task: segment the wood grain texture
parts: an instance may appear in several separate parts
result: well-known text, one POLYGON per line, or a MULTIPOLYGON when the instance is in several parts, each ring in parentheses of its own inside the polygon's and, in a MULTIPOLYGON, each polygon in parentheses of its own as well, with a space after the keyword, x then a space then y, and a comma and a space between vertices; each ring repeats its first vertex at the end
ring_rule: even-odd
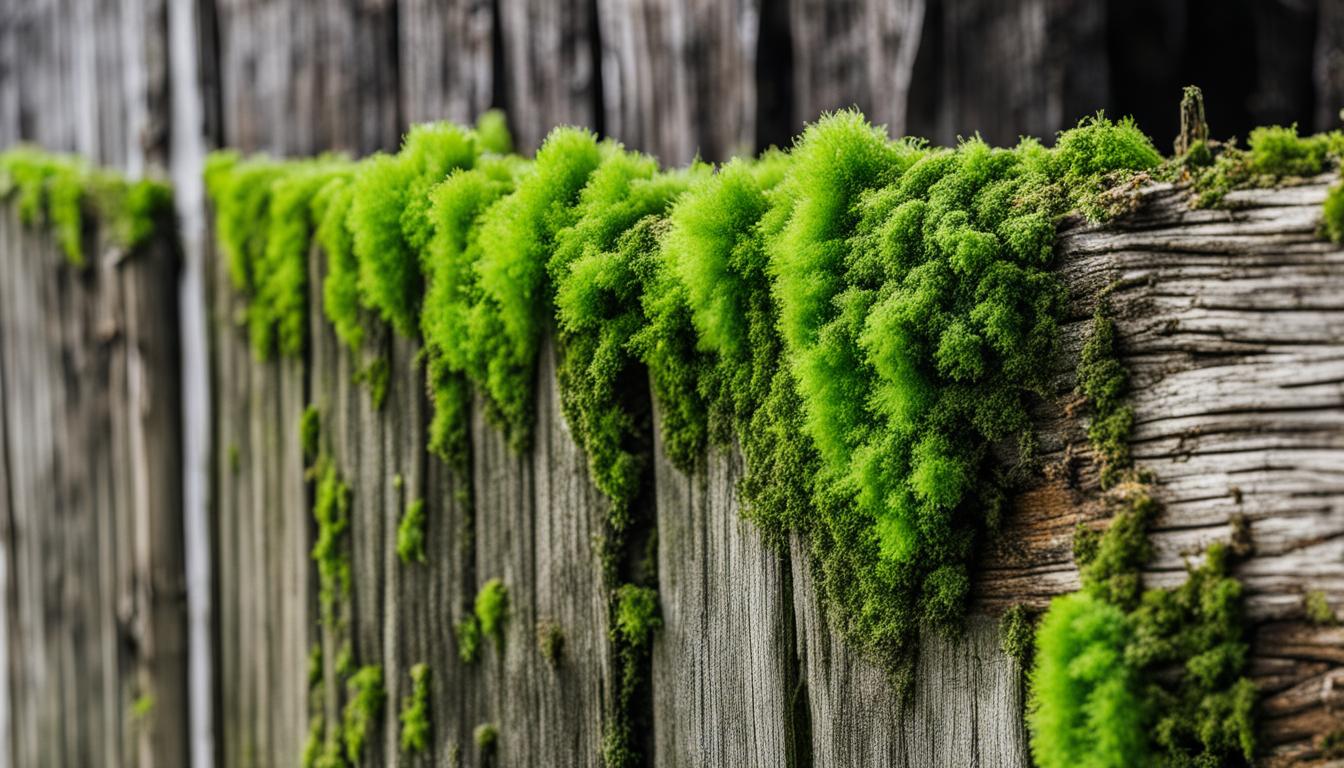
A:
POLYGON ((605 131, 632 146, 654 155, 665 165, 684 165, 696 157, 712 162, 722 162, 735 155, 751 154, 757 110, 755 78, 760 21, 760 0, 636 0, 597 0, 602 55, 601 62, 605 131))
POLYGON ((4 265, 0 305, 0 378, 3 382, 4 495, 0 499, 5 561, 11 565, 4 594, 9 721, 3 740, 5 765, 114 765, 177 766, 187 761, 186 616, 181 510, 179 366, 176 327, 176 265, 166 241, 129 256, 110 246, 94 224, 86 230, 85 247, 92 264, 83 271, 70 265, 48 233, 21 225, 11 204, 0 215, 0 258, 4 265))
POLYGON ((503 90, 502 75, 494 66, 496 56, 502 53, 496 44, 496 20, 493 3, 489 0, 400 0, 397 7, 398 25, 399 78, 404 122, 410 124, 435 120, 449 120, 469 125, 492 104, 497 90, 503 90))
POLYGON ((501 38, 504 47, 503 60, 505 95, 504 106, 509 115, 516 148, 523 152, 534 152, 553 127, 567 123, 603 131, 599 66, 595 53, 598 45, 596 16, 592 0, 497 0, 501 38))

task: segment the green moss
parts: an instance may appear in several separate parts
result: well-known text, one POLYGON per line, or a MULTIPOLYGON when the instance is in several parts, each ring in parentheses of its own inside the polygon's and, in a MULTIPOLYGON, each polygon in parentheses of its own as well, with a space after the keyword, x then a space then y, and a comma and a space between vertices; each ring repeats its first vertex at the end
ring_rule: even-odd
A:
POLYGON ((1334 611, 1331 607, 1324 592, 1319 590, 1313 590, 1306 593, 1303 598, 1303 610, 1308 621, 1319 626, 1333 626, 1338 623, 1338 619, 1334 611))
POLYGON ((555 310, 560 356, 556 370, 564 409, 571 430, 587 458, 593 483, 612 501, 607 520, 616 540, 630 524, 631 508, 641 489, 651 445, 649 401, 640 394, 649 375, 638 356, 634 340, 646 325, 642 288, 653 271, 658 248, 656 219, 701 171, 698 167, 687 173, 658 175, 656 163, 651 157, 612 149, 590 177, 575 208, 576 221, 556 235, 554 252, 546 268, 555 292, 555 310))
POLYGON ((320 461, 316 472, 317 482, 313 512, 317 528, 311 556, 317 565, 319 580, 319 600, 325 621, 333 623, 336 603, 349 595, 351 584, 351 569, 346 539, 350 523, 350 492, 333 463, 325 459, 320 461))
POLYGON ((432 230, 429 220, 429 191, 454 169, 471 167, 480 151, 473 133, 446 122, 413 126, 397 156, 376 155, 361 163, 352 182, 352 194, 347 222, 358 267, 358 288, 362 302, 403 335, 410 336, 417 331, 421 281, 418 254, 428 241, 432 230))
POLYGON ((358 352, 363 342, 363 326, 361 322, 358 285, 358 264, 354 255, 352 238, 346 226, 353 190, 348 177, 338 176, 329 180, 315 195, 311 204, 312 215, 317 223, 315 238, 326 258, 326 275, 322 286, 323 312, 339 338, 354 351, 358 352))
POLYGON ((587 179, 610 149, 601 148, 592 133, 574 128, 558 128, 550 134, 538 152, 533 166, 518 182, 513 192, 499 199, 481 214, 477 237, 481 256, 474 262, 479 295, 472 308, 474 332, 468 341, 468 355, 474 362, 471 380, 486 394, 492 420, 507 430, 513 444, 520 448, 530 443, 533 418, 533 391, 536 362, 549 305, 545 271, 556 234, 576 220, 575 207, 587 179))
POLYGON ((385 400, 390 379, 390 364, 386 356, 378 355, 368 360, 355 374, 353 378, 356 383, 362 383, 367 387, 374 410, 380 410, 385 400))
POLYGON ((20 218, 28 226, 48 226, 70 263, 78 267, 86 266, 87 256, 84 251, 87 226, 86 217, 92 217, 107 235, 107 243, 133 253, 161 232, 169 231, 175 223, 172 190, 167 184, 153 180, 130 181, 110 171, 91 168, 80 158, 48 153, 26 145, 0 152, 0 198, 15 196, 20 218))
POLYGON ((469 380, 484 390, 491 373, 487 346, 471 342, 494 323, 494 311, 480 290, 476 266, 481 257, 479 222, 485 211, 513 189, 517 178, 528 166, 515 158, 483 158, 473 169, 456 171, 431 191, 430 217, 435 229, 422 264, 426 287, 420 323, 428 359, 427 378, 434 410, 429 439, 430 448, 453 467, 464 472, 467 462, 470 395, 469 380))
POLYGON ((1034 651, 1035 628, 1033 619, 1024 606, 1018 604, 1010 607, 1001 617, 999 626, 1001 650, 1008 656, 1013 659, 1023 668, 1030 667, 1034 651))
POLYGON ((396 543, 397 553, 403 563, 408 564, 415 562, 424 564, 425 560, 425 516, 423 500, 417 499, 408 504, 398 525, 396 543))
POLYGON ((479 590, 475 600, 474 613, 482 635, 493 640, 501 649, 504 641, 504 627, 508 611, 508 589, 499 578, 494 578, 486 582, 479 590))
POLYGON ((565 635, 563 629, 557 622, 546 620, 537 622, 536 630, 538 649, 542 657, 550 667, 554 668, 558 667, 562 659, 565 640, 565 635))
POLYGON ((1131 466, 1129 440, 1133 426, 1133 409, 1123 401, 1129 390, 1128 374, 1119 360, 1115 324, 1107 314, 1107 304, 1104 299, 1096 308, 1090 334, 1081 352, 1077 373, 1078 391, 1092 406, 1092 418, 1088 426, 1089 441, 1100 460, 1100 480, 1103 488, 1110 488, 1119 478, 1121 472, 1131 466))
POLYGON ((473 738, 478 750, 483 758, 494 756, 498 745, 498 728, 492 723, 481 723, 474 729, 473 738))
POLYGON ((481 627, 475 615, 463 618, 454 624, 454 631, 459 657, 464 663, 471 664, 478 658, 481 640, 481 627))
POLYGON ((399 719, 401 725, 400 742, 402 751, 411 754, 424 753, 428 747, 430 732, 429 703, 429 685, 430 669, 426 663, 418 663, 411 667, 410 674, 412 689, 411 694, 403 698, 399 719))
POLYGON ((1340 182, 1331 186, 1323 205, 1323 230, 1326 237, 1336 244, 1344 242, 1344 182, 1340 182))
POLYGON ((1196 168, 1183 157, 1173 161, 1164 175, 1174 179, 1174 171, 1184 170, 1195 192, 1195 206, 1202 207, 1217 206, 1228 192, 1237 189, 1275 186, 1286 180, 1317 175, 1338 164, 1344 154, 1344 133, 1337 131, 1309 136, 1299 136, 1295 125, 1287 127, 1275 126, 1256 128, 1249 136, 1247 149, 1237 148, 1235 140, 1220 145, 1211 163, 1196 168))
POLYGON ((300 418, 299 427, 300 444, 305 461, 312 462, 317 458, 319 451, 321 424, 321 415, 316 405, 310 404, 305 409, 300 418))
POLYGON ((622 768, 641 764, 641 757, 635 741, 636 725, 632 710, 637 697, 643 695, 649 676, 648 663, 654 634, 662 625, 658 612, 658 596, 656 590, 625 583, 613 593, 611 600, 611 621, 609 635, 612 642, 617 674, 614 709, 604 731, 602 753, 604 768, 622 768))
POLYGON ((230 443, 227 449, 227 460, 230 473, 236 475, 240 471, 241 465, 241 456, 239 446, 235 443, 230 443))
POLYGON ((1033 757, 1040 768, 1125 767, 1152 764, 1145 723, 1149 709, 1139 679, 1124 657, 1133 632, 1123 611, 1085 591, 1057 598, 1043 618, 1036 637, 1036 664, 1031 673, 1031 705, 1028 717, 1033 757))
POLYGON ((477 119, 475 130, 480 147, 483 151, 501 155, 507 155, 513 151, 513 144, 512 137, 507 125, 507 118, 503 110, 491 109, 482 113, 477 119))
POLYGON ((345 750, 345 757, 352 764, 357 765, 361 763, 365 745, 379 722, 386 695, 384 688, 382 670, 378 665, 363 666, 347 680, 348 699, 343 711, 343 729, 342 740, 345 750))

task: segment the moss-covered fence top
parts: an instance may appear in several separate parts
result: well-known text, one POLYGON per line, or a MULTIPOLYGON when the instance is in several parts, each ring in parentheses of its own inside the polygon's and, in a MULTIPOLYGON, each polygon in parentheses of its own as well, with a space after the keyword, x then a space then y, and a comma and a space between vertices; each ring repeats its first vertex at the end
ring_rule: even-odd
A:
MULTIPOLYGON (((1132 207, 1135 189, 1149 179, 1185 180, 1195 205, 1215 205, 1229 189, 1322 173, 1344 152, 1344 135, 1300 137, 1292 127, 1252 132, 1246 149, 1198 136, 1168 160, 1133 123, 1096 116, 1044 144, 1030 138, 1007 150, 971 138, 950 149, 890 136, 846 110, 811 124, 788 151, 672 170, 578 127, 557 128, 532 159, 511 155, 501 116, 490 114, 475 130, 443 123, 413 127, 397 154, 284 161, 216 153, 205 171, 219 242, 235 287, 250 299, 246 321, 257 356, 305 354, 310 244, 319 243, 327 261, 322 305, 339 338, 377 367, 376 350, 362 349, 366 317, 422 341, 434 411, 429 447, 452 466, 465 467, 470 392, 482 395, 490 418, 521 450, 531 441, 536 360, 545 335, 555 335, 564 408, 599 489, 610 499, 605 544, 617 655, 642 647, 656 623, 656 599, 617 563, 657 427, 677 466, 693 472, 709 444, 738 440, 746 457, 745 509, 770 536, 804 535, 836 624, 857 645, 898 673, 909 666, 921 631, 955 631, 965 611, 978 549, 997 529, 1013 486, 1034 470, 1029 403, 1045 393, 1067 291, 1052 268, 1056 224, 1069 213, 1100 221, 1132 207), (659 425, 629 384, 651 379, 660 408, 659 425), (1004 462, 990 445, 1016 445, 1016 459, 1004 462)), ((1035 760, 1043 766, 1237 763, 1251 759, 1255 747, 1239 584, 1225 575, 1226 550, 1217 546, 1182 589, 1143 591, 1137 573, 1148 556, 1144 529, 1156 506, 1128 459, 1127 377, 1115 358, 1113 329, 1101 306, 1079 370, 1079 389, 1092 404, 1090 430, 1108 485, 1126 489, 1127 508, 1100 538, 1079 537, 1084 591, 1057 600, 1036 631, 1030 722, 1035 760)), ((1031 657, 1031 625, 1018 613, 1006 622, 1012 652, 1031 657)), ((1339 238, 1344 206, 1335 192, 1327 206, 1327 234, 1339 238)), ((608 739, 608 762, 624 761, 620 728, 608 739)), ((64 223, 67 209, 54 203, 51 218, 64 223)))

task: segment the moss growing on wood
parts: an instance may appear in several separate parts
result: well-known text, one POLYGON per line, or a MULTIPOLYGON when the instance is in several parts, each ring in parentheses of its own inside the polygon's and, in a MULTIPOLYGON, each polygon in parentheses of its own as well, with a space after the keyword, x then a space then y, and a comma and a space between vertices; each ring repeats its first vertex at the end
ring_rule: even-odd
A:
POLYGON ((1129 442, 1133 426, 1133 410, 1125 401, 1129 388, 1128 374, 1119 359, 1115 324, 1108 314, 1108 302, 1103 298, 1096 308, 1090 334, 1082 349, 1076 375, 1078 392, 1089 402, 1093 415, 1088 426, 1088 435, 1094 451, 1100 459, 1100 480, 1103 488, 1109 488, 1131 464, 1129 442))
POLYGON ((565 635, 561 626, 557 622, 546 620, 537 622, 536 630, 538 650, 542 657, 550 667, 554 668, 558 667, 562 659, 565 640, 565 635))
POLYGON ((318 456, 320 444, 321 418, 320 413, 316 405, 310 404, 305 409, 300 417, 299 428, 300 443, 303 456, 306 462, 314 462, 318 456))
POLYGON ((401 725, 400 744, 402 751, 411 754, 423 753, 428 747, 430 732, 429 701, 429 687, 430 669, 426 663, 418 663, 411 667, 410 674, 412 689, 411 694, 403 698, 399 719, 401 725))
POLYGON ((473 738, 477 748, 482 758, 492 757, 496 752, 498 744, 498 728, 492 723, 481 723, 474 729, 473 738))
POLYGON ((481 638, 481 628, 476 617, 472 615, 464 618, 455 623, 454 631, 459 657, 464 663, 470 664, 475 662, 478 657, 481 638))
POLYGON ((343 729, 342 740, 345 750, 345 758, 353 765, 360 765, 365 746, 381 716, 386 696, 381 667, 374 665, 362 667, 351 676, 347 682, 349 698, 343 711, 343 729))
POLYGON ((494 578, 486 582, 481 588, 476 596, 474 608, 475 618, 481 634, 495 643, 497 648, 502 648, 504 641, 504 627, 508 612, 508 589, 499 578, 494 578))
POLYGON ((334 623, 336 603, 348 595, 351 587, 351 568, 345 539, 349 528, 350 491, 332 462, 325 459, 318 463, 316 493, 313 512, 317 527, 316 538, 313 545, 312 556, 317 565, 319 578, 319 600, 325 622, 334 623))
POLYGON ((658 596, 656 590, 626 583, 615 591, 611 600, 611 621, 609 636, 613 646, 617 675, 614 707, 603 734, 602 755, 604 768, 623 768, 640 764, 641 756, 636 744, 636 723, 633 715, 634 701, 648 681, 648 663, 654 634, 662 625, 658 609, 658 596))
POLYGON ((87 216, 94 218, 109 236, 108 243, 132 253, 174 224, 173 191, 166 183, 153 180, 130 181, 113 172, 91 168, 80 158, 48 153, 33 147, 19 146, 0 153, 0 199, 15 196, 21 222, 31 226, 47 225, 71 264, 82 268, 87 262, 84 246, 87 216))
POLYGON ((529 172, 519 180, 513 192, 491 205, 480 217, 477 237, 481 256, 474 262, 479 295, 473 306, 474 333, 469 340, 468 356, 475 361, 473 381, 487 395, 490 417, 506 430, 516 448, 530 444, 533 416, 533 390, 536 361, 549 307, 546 285, 546 264, 551 255, 556 234, 576 220, 575 206, 590 174, 611 150, 599 145, 594 134, 579 129, 563 128, 553 131, 541 147, 529 172))
POLYGON ((1033 619, 1024 606, 1018 604, 1009 608, 1000 619, 1000 648, 1008 656, 1016 661, 1022 669, 1030 668, 1035 646, 1035 627, 1033 619))
POLYGON ((1313 590, 1306 593, 1303 597, 1303 606, 1304 614, 1308 621, 1319 626, 1333 626, 1338 623, 1338 619, 1324 592, 1320 590, 1313 590))
POLYGON ((408 504, 398 524, 396 543, 396 551, 403 564, 408 564, 414 562, 423 564, 425 560, 425 525, 424 500, 417 499, 408 504))

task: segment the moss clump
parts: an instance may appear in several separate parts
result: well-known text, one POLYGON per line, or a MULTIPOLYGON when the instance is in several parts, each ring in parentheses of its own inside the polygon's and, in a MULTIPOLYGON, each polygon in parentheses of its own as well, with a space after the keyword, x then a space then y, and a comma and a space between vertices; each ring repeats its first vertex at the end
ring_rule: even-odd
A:
POLYGON ((1216 147, 1211 159, 1196 164, 1188 157, 1176 158, 1158 175, 1177 179, 1182 172, 1188 178, 1195 193, 1194 202, 1196 207, 1217 206, 1230 190, 1274 186, 1288 179, 1314 176, 1338 165, 1344 154, 1344 133, 1337 131, 1309 136, 1299 136, 1296 125, 1260 127, 1250 133, 1247 150, 1237 147, 1235 139, 1216 147))
POLYGON ((411 337, 417 330, 421 283, 418 253, 430 239, 429 190, 455 169, 472 167, 480 151, 473 133, 446 122, 413 126, 397 155, 375 155, 360 164, 351 183, 351 198, 346 221, 357 265, 357 285, 361 301, 401 334, 411 337))
POLYGON ((558 623, 553 621, 544 620, 538 622, 536 626, 537 643, 539 652, 548 665, 553 668, 558 667, 562 658, 565 640, 564 631, 558 623))
POLYGON ((1324 203, 1322 215, 1323 219, 1322 228, 1326 237, 1336 244, 1344 242, 1344 181, 1331 186, 1324 203))
POLYGON ((398 525, 396 543, 397 554, 404 564, 415 562, 423 564, 426 560, 425 551, 425 527, 426 523, 423 500, 417 499, 408 504, 398 525))
POLYGON ((475 262, 478 293, 471 309, 474 332, 468 341, 467 357, 474 362, 468 371, 473 382, 486 394, 490 418, 506 430, 515 446, 520 448, 530 443, 533 417, 533 379, 547 311, 546 265, 553 248, 555 235, 576 220, 575 205, 590 174, 611 150, 600 146, 592 133, 571 127, 554 130, 543 144, 530 171, 519 180, 513 192, 493 203, 480 217, 477 239, 481 255, 475 262))
POLYGON ((506 115, 502 110, 491 109, 482 113, 477 119, 475 130, 480 147, 483 151, 499 155, 507 155, 513 151, 513 143, 511 133, 508 128, 506 115))
POLYGON ((655 590, 626 583, 614 591, 611 602, 611 621, 609 636, 613 646, 618 677, 613 714, 605 729, 602 748, 603 765, 607 768, 623 768, 640 764, 641 757, 635 742, 636 724, 632 713, 634 702, 648 678, 649 655, 654 634, 662 625, 658 612, 658 596, 655 590))
POLYGON ((333 463, 322 459, 317 470, 317 484, 313 513, 318 528, 311 556, 317 565, 319 578, 319 600, 325 622, 334 622, 336 603, 349 594, 351 585, 351 570, 345 538, 349 528, 350 492, 333 463))
POLYGON ((300 444, 305 461, 311 462, 318 457, 321 426, 321 419, 320 412, 316 405, 310 404, 305 409, 300 417, 299 428, 300 444))
POLYGON ((462 619, 455 623, 454 631, 459 657, 464 663, 470 664, 475 662, 479 654, 481 638, 481 629, 477 619, 474 615, 462 619))
POLYGON ((481 588, 476 596, 474 608, 475 618, 482 635, 493 640, 497 647, 502 648, 504 640, 504 628, 508 610, 508 589, 499 578, 494 578, 486 582, 481 588))
POLYGON ((1306 593, 1303 598, 1303 606, 1304 614, 1309 622, 1321 626, 1335 626, 1338 622, 1337 616, 1328 601, 1324 592, 1319 590, 1314 590, 1306 593))
POLYGON ((612 148, 588 181, 574 210, 577 218, 571 226, 559 232, 546 270, 555 291, 555 307, 560 356, 557 371, 565 413, 574 435, 587 457, 594 484, 612 501, 608 518, 611 534, 618 539, 630 523, 631 508, 640 491, 651 446, 649 400, 638 395, 649 377, 632 342, 646 325, 641 291, 658 250, 656 225, 649 217, 659 217, 692 179, 703 173, 697 168, 687 173, 659 175, 653 158, 612 148))
POLYGON ((361 762, 364 747, 380 717, 386 696, 381 668, 375 665, 361 667, 347 681, 348 699, 343 712, 343 741, 346 759, 352 764, 357 765, 361 762))
POLYGON ((1151 553, 1145 532, 1159 508, 1142 485, 1121 486, 1123 505, 1104 534, 1085 536, 1076 549, 1084 591, 1054 600, 1037 634, 1037 662, 1032 674, 1031 717, 1033 755, 1042 768, 1066 765, 1249 765, 1255 750, 1253 714, 1256 687, 1245 674, 1248 651, 1241 614, 1241 583, 1228 575, 1228 548, 1220 543, 1210 546, 1202 565, 1190 569, 1187 581, 1176 589, 1142 589, 1140 570, 1151 553), (1103 659, 1098 675, 1089 673, 1103 659))
POLYGON ((216 211, 216 233, 235 287, 248 297, 247 320, 254 353, 263 360, 277 350, 287 356, 300 357, 306 348, 308 324, 308 258, 310 245, 320 222, 314 212, 314 202, 332 181, 347 178, 351 170, 350 162, 335 158, 294 161, 275 161, 262 157, 243 159, 233 152, 215 152, 207 160, 205 176, 207 190, 216 211))
POLYGON ((418 663, 411 667, 410 674, 412 689, 411 694, 403 698, 399 719, 401 725, 400 742, 402 751, 411 754, 423 753, 427 749, 430 732, 429 705, 429 685, 430 669, 426 663, 418 663))
POLYGON ((85 251, 86 216, 92 216, 107 233, 111 245, 133 252, 147 243, 158 233, 172 227, 174 214, 172 190, 167 184, 153 180, 130 181, 112 172, 89 167, 79 158, 49 153, 29 146, 19 146, 0 153, 0 198, 15 196, 21 222, 31 226, 48 226, 69 262, 79 268, 87 264, 85 251))
POLYGON ((483 158, 472 169, 456 171, 432 190, 430 216, 434 229, 422 266, 425 275, 426 289, 420 322, 427 355, 427 381, 435 412, 429 428, 429 447, 453 467, 464 472, 467 463, 470 392, 467 381, 474 381, 483 389, 491 374, 486 346, 470 341, 493 323, 493 309, 481 294, 476 266, 481 257, 479 221, 490 207, 513 190, 517 178, 528 166, 516 158, 483 158))
POLYGON ((1107 305, 1104 299, 1096 308, 1090 334, 1082 350, 1076 374, 1078 391, 1092 406, 1092 418, 1088 426, 1088 437, 1100 461, 1100 480, 1103 488, 1110 488, 1131 464, 1129 442, 1133 426, 1133 410, 1125 401, 1129 387, 1128 374, 1118 357, 1117 336, 1114 323, 1107 313, 1107 305))
POLYGON ((483 758, 487 758, 495 754, 498 744, 498 728, 492 723, 481 723, 474 729, 473 738, 479 752, 483 758))
POLYGON ((312 199, 311 209, 316 225, 314 236, 326 258, 326 275, 322 285, 323 312, 336 334, 351 350, 358 352, 363 342, 363 326, 360 320, 360 311, 358 285, 358 264, 354 256, 353 241, 345 223, 348 216, 353 192, 348 176, 336 176, 328 181, 312 199))
POLYGON ((1030 667, 1034 651, 1035 629, 1033 619, 1024 606, 1018 604, 1009 608, 1000 619, 1000 647, 1005 654, 1016 661, 1024 669, 1030 667))
POLYGON ((1122 768, 1152 763, 1144 724, 1148 707, 1142 696, 1141 685, 1131 665, 1125 662, 1125 647, 1134 634, 1122 610, 1084 591, 1056 599, 1043 619, 1036 636, 1036 664, 1031 673, 1032 702, 1028 716, 1033 756, 1039 768, 1073 768, 1087 766, 1122 768))

